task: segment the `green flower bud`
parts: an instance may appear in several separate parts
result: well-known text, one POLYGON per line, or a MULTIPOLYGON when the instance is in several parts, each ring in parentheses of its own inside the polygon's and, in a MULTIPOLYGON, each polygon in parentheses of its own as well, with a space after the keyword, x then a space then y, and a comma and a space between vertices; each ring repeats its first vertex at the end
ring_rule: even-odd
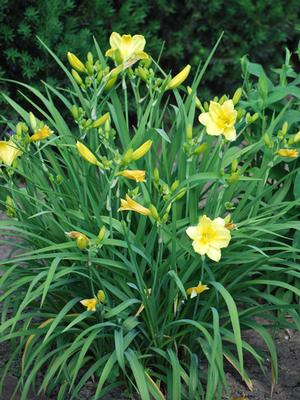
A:
POLYGON ((105 226, 102 226, 99 232, 98 237, 99 241, 102 241, 105 237, 106 231, 107 231, 105 226))
POLYGON ((196 147, 193 153, 193 155, 198 155, 206 151, 206 150, 208 146, 208 144, 206 143, 202 143, 202 144, 196 147))
POLYGON ((82 85, 83 83, 82 79, 76 70, 72 69, 71 72, 74 79, 79 85, 82 85))
POLYGON ((79 116, 79 110, 77 106, 75 105, 74 104, 71 108, 71 112, 75 120, 77 120, 79 116))
POLYGON ((130 163, 128 162, 132 161, 133 149, 129 148, 131 149, 127 150, 123 157, 123 162, 126 163, 130 163))
POLYGON ((29 112, 29 120, 32 131, 35 131, 37 127, 37 121, 33 113, 31 112, 29 112))
POLYGON ((190 141, 191 140, 193 136, 192 125, 190 124, 189 123, 186 129, 186 136, 188 141, 190 141))
POLYGON ((233 160, 231 165, 231 169, 232 173, 236 172, 238 166, 238 162, 237 160, 233 160))
POLYGON ((92 65, 94 64, 93 55, 91 52, 88 52, 87 57, 88 62, 92 65))
POLYGON ((235 92, 232 99, 234 105, 236 105, 239 101, 242 95, 242 88, 238 88, 235 92))
POLYGON ((184 197, 187 191, 187 189, 181 189, 178 194, 175 198, 175 201, 177 201, 184 197))
POLYGON ((159 221, 159 216, 158 212, 156 208, 152 203, 149 207, 149 209, 151 212, 151 216, 157 221, 159 221))
POLYGON ((174 192, 178 187, 180 182, 178 181, 180 180, 175 180, 171 186, 170 188, 171 192, 174 192))
POLYGON ((154 171, 153 175, 154 177, 154 181, 157 185, 159 182, 159 172, 158 168, 155 168, 154 171))

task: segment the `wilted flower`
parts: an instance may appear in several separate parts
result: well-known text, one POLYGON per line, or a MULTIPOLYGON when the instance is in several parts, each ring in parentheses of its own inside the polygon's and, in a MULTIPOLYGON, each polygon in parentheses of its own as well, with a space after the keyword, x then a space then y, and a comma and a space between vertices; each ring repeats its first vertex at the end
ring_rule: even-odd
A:
POLYGON ((80 301, 80 302, 83 306, 87 307, 87 311, 96 311, 96 306, 98 303, 98 299, 96 298, 91 298, 89 299, 85 299, 80 301))
POLYGON ((96 311, 96 308, 97 304, 101 303, 105 303, 106 299, 106 298, 105 294, 103 290, 98 290, 97 294, 98 295, 92 298, 81 300, 80 302, 83 306, 87 307, 87 311, 96 311))
POLYGON ((199 284, 195 287, 191 287, 186 290, 186 293, 192 298, 196 297, 198 295, 207 290, 209 290, 209 287, 207 285, 203 285, 200 281, 199 284))
POLYGON ((18 156, 22 155, 22 151, 17 147, 13 140, 10 139, 9 141, 0 141, 0 161, 10 167, 18 156))
POLYGON ((277 153, 279 156, 283 157, 294 158, 298 157, 299 154, 297 150, 295 149, 279 149, 277 153))
POLYGON ((77 140, 76 146, 78 151, 83 158, 90 163, 97 166, 100 166, 100 163, 92 152, 83 144, 78 141, 77 140))
POLYGON ((170 81, 167 85, 166 89, 169 90, 177 88, 180 85, 185 81, 189 74, 191 67, 190 65, 187 65, 185 68, 170 80, 170 81))
POLYGON ((134 211, 141 214, 146 216, 150 216, 151 215, 151 211, 147 208, 144 207, 132 199, 126 194, 126 201, 125 199, 121 199, 121 207, 117 210, 120 211, 134 211))
POLYGON ((140 35, 133 35, 135 36, 127 35, 121 35, 117 32, 113 32, 110 37, 110 42, 111 48, 106 52, 106 56, 113 58, 117 64, 124 63, 127 61, 135 61, 148 58, 148 54, 143 51, 146 43, 144 36, 140 35))
POLYGON ((120 172, 119 171, 118 175, 130 179, 134 180, 137 182, 144 182, 146 181, 145 177, 145 173, 147 173, 143 170, 124 170, 120 172))
POLYGON ((200 114, 199 119, 200 123, 206 126, 207 134, 211 135, 216 136, 223 134, 227 140, 232 141, 236 139, 236 130, 234 126, 237 118, 237 112, 234 108, 233 100, 227 100, 221 105, 215 101, 211 101, 210 103, 208 112, 200 114))
POLYGON ((226 248, 231 240, 231 235, 229 230, 225 226, 225 220, 219 217, 213 220, 212 220, 205 215, 200 217, 198 225, 187 228, 186 232, 189 237, 193 240, 193 247, 196 252, 202 255, 206 255, 214 261, 218 262, 221 258, 221 248, 226 248))
POLYGON ((71 231, 69 232, 65 232, 66 236, 76 240, 76 244, 77 246, 80 250, 84 250, 88 245, 89 244, 89 240, 87 236, 84 234, 80 232, 76 231, 71 231))
POLYGON ((53 131, 46 125, 45 125, 41 128, 37 129, 34 133, 30 138, 30 141, 38 141, 43 140, 52 135, 53 133, 53 131))

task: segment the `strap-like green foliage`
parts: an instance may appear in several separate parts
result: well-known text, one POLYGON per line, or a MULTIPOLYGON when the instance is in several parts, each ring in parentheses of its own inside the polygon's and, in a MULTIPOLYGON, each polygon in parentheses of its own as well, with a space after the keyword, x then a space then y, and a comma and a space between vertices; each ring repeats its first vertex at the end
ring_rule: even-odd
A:
MULTIPOLYGON (((243 60, 243 90, 233 96, 238 115, 235 125, 238 137, 232 142, 210 135, 197 117, 208 110, 209 104, 199 104, 202 90, 202 79, 216 50, 216 45, 204 64, 190 73, 191 90, 182 85, 172 90, 165 90, 171 78, 153 61, 150 67, 143 60, 121 71, 113 87, 105 91, 107 77, 114 66, 96 44, 92 72, 83 71, 79 77, 45 45, 44 46, 71 84, 65 86, 45 84, 42 91, 24 83, 17 85, 27 107, 5 94, 4 100, 20 116, 17 124, 3 115, 4 126, 16 132, 12 139, 22 147, 23 153, 9 166, 1 164, 0 201, 10 218, 0 221, 1 244, 9 244, 19 251, 0 261, 0 296, 1 308, 0 342, 10 341, 13 348, 0 385, 19 354, 23 356, 18 387, 21 391, 21 400, 26 400, 30 388, 63 399, 82 399, 80 391, 88 382, 93 384, 93 400, 99 399, 112 390, 117 390, 132 399, 137 394, 143 400, 186 399, 219 400, 224 392, 229 392, 225 371, 227 365, 233 366, 250 389, 253 383, 244 366, 244 353, 250 354, 264 370, 264 360, 260 352, 247 341, 244 331, 249 329, 261 336, 269 350, 272 368, 272 386, 278 381, 278 366, 273 334, 278 327, 299 328, 299 314, 295 304, 300 297, 299 194, 299 162, 296 156, 300 137, 295 135, 299 126, 299 77, 290 65, 290 54, 287 50, 285 64, 277 70, 278 79, 271 80, 260 65, 243 60), (223 219, 230 213, 226 226, 232 237, 228 247, 223 248, 220 261, 216 262, 195 252, 185 229, 196 224, 202 215, 223 219), (146 182, 136 182, 120 174, 124 169, 146 171, 146 182), (127 194, 145 208, 134 211, 118 211, 127 194), (137 148, 152 139, 152 147, 139 159, 137 148), (50 134, 47 138, 34 142, 29 138, 41 133, 42 127, 50 134), (210 290, 190 296, 201 280, 210 290), (78 152, 77 140, 94 154, 78 152), (278 149, 290 150, 293 158, 279 156, 278 149), (96 121, 107 113, 111 116, 98 128, 96 121), (88 310, 83 300, 93 302, 95 310, 88 310), (149 78, 141 80, 141 71, 149 78)), ((221 105, 229 98, 215 99, 221 105)))

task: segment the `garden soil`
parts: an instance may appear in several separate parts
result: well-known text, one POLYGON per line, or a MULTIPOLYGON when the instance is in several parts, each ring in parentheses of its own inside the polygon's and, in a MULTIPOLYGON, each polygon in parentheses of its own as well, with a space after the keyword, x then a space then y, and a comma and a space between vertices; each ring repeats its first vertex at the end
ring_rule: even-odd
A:
MULTIPOLYGON (((259 367, 250 356, 245 355, 245 368, 253 384, 253 392, 248 390, 235 370, 228 365, 226 374, 231 390, 231 394, 229 397, 224 395, 224 400, 300 400, 300 333, 289 330, 283 330, 274 335, 277 346, 279 369, 279 380, 272 393, 270 361, 266 347, 261 339, 253 332, 245 334, 245 339, 258 350, 265 358, 266 375, 262 373, 259 367)), ((20 358, 12 366, 9 373, 5 379, 3 392, 0 396, 0 400, 10 400, 11 395, 15 389, 20 369, 20 358)), ((0 343, 0 378, 9 357, 10 349, 8 343, 0 343)), ((91 381, 80 393, 80 400, 87 400, 92 399, 94 385, 91 381)), ((10 254, 10 245, 2 245, 0 248, 0 259, 5 258, 10 254)), ((26 400, 55 400, 55 398, 47 398, 43 395, 39 396, 35 396, 31 392, 26 400)), ((119 392, 114 394, 105 396, 102 400, 119 400, 123 399, 119 392)), ((19 400, 18 394, 13 400, 19 400)), ((4 217, 0 215, 0 220, 4 217)))

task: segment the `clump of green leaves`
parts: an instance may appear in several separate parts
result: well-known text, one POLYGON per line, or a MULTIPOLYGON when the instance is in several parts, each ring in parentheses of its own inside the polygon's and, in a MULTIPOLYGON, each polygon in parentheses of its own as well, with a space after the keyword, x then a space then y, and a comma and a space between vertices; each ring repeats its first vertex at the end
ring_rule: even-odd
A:
MULTIPOLYGON (((1 187, 9 196, 2 203, 10 214, 11 220, 0 222, 0 229, 23 237, 25 242, 14 245, 23 252, 13 258, 0 261, 3 274, 0 278, 2 310, 0 341, 12 341, 14 350, 4 372, 4 377, 19 352, 23 355, 19 387, 25 400, 30 386, 36 387, 36 392, 56 393, 57 399, 78 399, 81 388, 89 381, 95 382, 94 400, 117 388, 132 398, 136 392, 141 399, 221 399, 222 393, 229 391, 224 370, 227 363, 234 367, 249 388, 253 385, 243 363, 244 353, 250 354, 265 371, 263 355, 244 338, 243 331, 251 329, 262 337, 270 353, 274 386, 278 377, 276 349, 270 332, 279 327, 299 327, 299 314, 288 296, 300 297, 300 289, 287 281, 298 277, 299 251, 294 238, 299 230, 299 194, 294 185, 299 172, 298 158, 282 158, 277 151, 277 142, 298 151, 299 143, 288 143, 295 133, 284 125, 295 104, 281 97, 269 104, 271 95, 263 78, 253 82, 249 75, 254 65, 246 65, 244 88, 231 96, 237 112, 235 124, 238 139, 230 142, 208 134, 197 118, 211 107, 196 96, 201 90, 201 80, 215 51, 215 47, 204 65, 195 72, 189 90, 182 85, 167 91, 170 78, 157 64, 149 59, 122 63, 120 68, 107 59, 95 42, 95 58, 72 59, 73 75, 55 54, 48 50, 65 73, 71 85, 61 89, 45 83, 43 92, 21 83, 21 92, 28 103, 27 110, 5 94, 4 99, 20 116, 22 126, 8 120, 6 125, 19 135, 11 139, 23 153, 2 168, 1 187), (217 263, 195 252, 185 229, 197 224, 201 215, 225 219, 232 239, 217 263), (147 182, 129 179, 128 170, 145 171, 147 182), (210 288, 192 298, 190 294, 200 281, 210 288), (40 371, 44 374, 38 386, 34 386, 40 371), (46 125, 48 136, 37 136, 46 125), (278 299, 276 289, 288 295, 278 299), (66 112, 71 116, 67 121, 61 114, 66 112), (128 212, 128 196, 133 201, 128 212), (270 143, 265 138, 266 131, 270 136, 270 143)), ((220 105, 231 99, 228 95, 214 101, 220 105)), ((287 78, 286 95, 292 94, 291 84, 287 78)))

